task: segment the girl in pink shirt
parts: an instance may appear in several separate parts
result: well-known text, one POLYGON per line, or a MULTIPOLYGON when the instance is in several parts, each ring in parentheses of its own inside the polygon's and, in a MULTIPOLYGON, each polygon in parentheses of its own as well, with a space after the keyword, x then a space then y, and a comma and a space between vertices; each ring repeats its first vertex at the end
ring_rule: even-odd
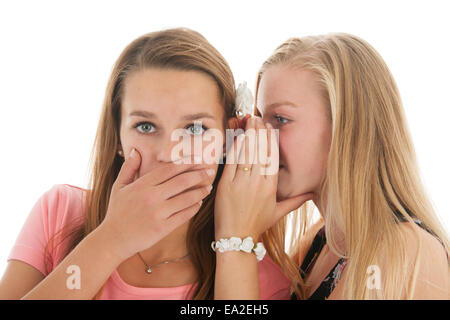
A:
MULTIPOLYGON (((0 298, 55 299, 217 299, 215 284, 216 254, 210 247, 214 239, 214 205, 216 189, 223 169, 223 163, 196 162, 196 139, 207 136, 214 130, 223 132, 235 123, 231 120, 235 106, 235 86, 232 73, 226 61, 206 39, 195 31, 180 28, 145 34, 129 44, 116 61, 107 87, 93 151, 93 163, 89 188, 85 189, 66 184, 55 185, 40 198, 31 211, 8 257, 9 263, 0 287, 0 298), (186 157, 175 152, 178 141, 173 139, 174 133, 178 133, 192 150, 186 157), (175 160, 194 160, 192 164, 174 164, 175 160)), ((284 250, 284 233, 269 233, 264 240, 268 253, 257 265, 259 297, 263 299, 289 299, 292 283, 282 270, 289 270, 284 250)), ((223 158, 224 153, 214 154, 215 159, 223 158)), ((200 153, 209 145, 203 143, 200 153)), ((226 257, 227 252, 216 256, 226 257)))
MULTIPOLYGON (((57 184, 41 196, 32 209, 10 253, 8 260, 20 260, 39 270, 43 277, 48 275, 64 258, 64 253, 70 244, 67 239, 48 253, 48 264, 47 269, 43 258, 46 245, 51 236, 66 225, 80 225, 86 193, 86 190, 69 184, 57 184)), ((192 284, 165 287, 142 287, 137 284, 133 285, 124 281, 118 271, 114 270, 105 285, 101 299, 119 300, 184 299, 192 284)), ((267 256, 258 264, 258 275, 262 299, 288 299, 289 293, 289 281, 279 267, 267 256)), ((142 265, 136 272, 140 271, 146 267, 142 265)), ((192 299, 192 294, 187 298, 192 299)))

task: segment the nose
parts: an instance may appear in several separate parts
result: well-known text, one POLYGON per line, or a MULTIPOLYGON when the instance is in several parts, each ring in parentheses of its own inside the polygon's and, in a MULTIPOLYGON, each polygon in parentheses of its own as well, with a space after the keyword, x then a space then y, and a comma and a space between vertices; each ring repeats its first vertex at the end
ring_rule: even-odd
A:
POLYGON ((177 154, 176 156, 177 158, 173 159, 173 152, 177 146, 180 142, 176 141, 172 141, 169 136, 160 141, 159 142, 155 147, 154 145, 156 156, 156 160, 160 162, 169 162, 176 161, 179 155, 177 154))
POLYGON ((201 141, 196 141, 202 138, 196 137, 194 138, 188 135, 182 134, 184 135, 172 136, 168 136, 161 140, 156 147, 156 160, 162 162, 175 162, 183 159, 190 159, 193 163, 195 154, 201 158, 201 141))

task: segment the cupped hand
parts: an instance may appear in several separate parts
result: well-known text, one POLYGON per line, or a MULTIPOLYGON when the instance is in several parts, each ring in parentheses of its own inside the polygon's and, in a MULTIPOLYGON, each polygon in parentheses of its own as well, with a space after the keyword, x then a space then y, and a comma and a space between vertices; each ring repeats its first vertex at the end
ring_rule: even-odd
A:
POLYGON ((225 166, 217 188, 215 200, 215 240, 235 236, 243 238, 250 236, 256 241, 260 235, 272 226, 285 215, 298 208, 307 201, 313 199, 314 193, 307 193, 277 202, 276 198, 279 164, 279 153, 277 133, 269 123, 265 124, 260 117, 253 117, 247 120, 244 134, 239 135, 236 139, 233 146, 228 153, 225 166))

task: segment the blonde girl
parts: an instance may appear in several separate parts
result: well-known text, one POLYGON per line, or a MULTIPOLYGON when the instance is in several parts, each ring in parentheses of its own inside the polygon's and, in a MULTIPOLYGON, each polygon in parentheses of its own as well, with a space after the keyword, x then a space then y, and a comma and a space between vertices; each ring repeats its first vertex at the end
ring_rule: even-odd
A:
MULTIPOLYGON (((374 48, 361 38, 343 33, 288 39, 265 61, 258 74, 256 88, 256 114, 261 116, 246 128, 262 128, 271 126, 279 132, 279 166, 278 179, 259 179, 257 185, 251 182, 250 175, 239 178, 246 189, 230 192, 225 179, 221 180, 216 198, 216 218, 224 227, 217 226, 225 236, 240 234, 263 238, 269 234, 266 227, 274 225, 271 229, 285 224, 287 217, 283 212, 275 210, 277 200, 314 193, 312 199, 322 218, 315 224, 311 224, 312 208, 309 202, 300 208, 300 221, 292 224, 294 235, 291 256, 299 271, 292 279, 302 292, 293 294, 293 298, 302 299, 449 299, 448 236, 428 199, 420 178, 416 157, 397 86, 386 64, 374 48), (229 199, 227 204, 217 207, 223 197, 229 199)), ((223 290, 223 297, 258 298, 254 273, 254 261, 240 252, 229 253, 226 261, 241 265, 240 274, 228 280, 223 290), (236 284, 247 278, 248 286, 237 293, 236 284)), ((217 265, 216 279, 221 279, 234 268, 232 263, 217 265)), ((253 167, 250 162, 241 167, 253 167)), ((224 176, 230 171, 226 166, 224 176)))

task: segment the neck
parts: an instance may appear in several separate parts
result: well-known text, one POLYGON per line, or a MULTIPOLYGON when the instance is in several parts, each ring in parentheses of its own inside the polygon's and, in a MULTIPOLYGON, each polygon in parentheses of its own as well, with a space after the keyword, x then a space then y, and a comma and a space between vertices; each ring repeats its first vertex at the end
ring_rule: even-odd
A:
MULTIPOLYGON (((335 240, 337 247, 336 249, 342 253, 346 252, 345 247, 345 235, 343 231, 335 225, 333 225, 333 230, 332 230, 335 236, 335 240)), ((316 207, 317 207, 321 217, 325 224, 327 223, 329 218, 326 213, 327 212, 326 207, 327 204, 326 199, 326 195, 322 205, 319 200, 320 198, 320 194, 316 192, 314 196, 313 201, 316 207)), ((326 233, 327 242, 327 246, 329 242, 328 240, 329 238, 327 234, 326 233)))
POLYGON ((188 252, 187 245, 187 233, 189 225, 190 219, 187 222, 180 226, 158 242, 149 248, 139 252, 143 259, 150 265, 158 263, 164 261, 171 260, 185 256, 188 252))

